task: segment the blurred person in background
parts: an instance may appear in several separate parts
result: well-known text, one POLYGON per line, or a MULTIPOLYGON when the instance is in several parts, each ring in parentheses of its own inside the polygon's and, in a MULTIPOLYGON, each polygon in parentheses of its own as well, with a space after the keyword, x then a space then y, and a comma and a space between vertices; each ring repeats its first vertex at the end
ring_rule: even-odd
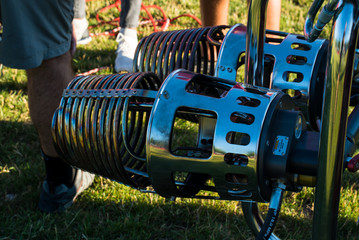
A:
MULTIPOLYGON (((121 3, 120 20, 119 24, 120 28, 119 32, 116 38, 117 43, 116 58, 114 64, 114 68, 115 72, 119 72, 123 71, 132 72, 133 66, 133 60, 135 52, 138 42, 137 32, 137 28, 139 23, 139 18, 141 7, 141 0, 122 0, 121 3)), ((88 32, 88 22, 86 18, 86 5, 85 0, 74 0, 74 19, 73 23, 74 25, 75 35, 77 39, 77 44, 87 44, 91 39, 88 32)))
MULTIPOLYGON (((230 0, 200 0, 200 5, 202 25, 207 26, 228 25, 228 16, 229 6, 230 0)), ((279 32, 280 25, 281 1, 282 0, 269 0, 268 3, 267 10, 266 29, 274 30, 279 32)), ((247 5, 249 6, 251 0, 247 0, 247 5)))
POLYGON ((53 115, 60 102, 63 91, 74 76, 72 65, 72 55, 75 46, 72 26, 73 14, 73 0, 50 1, 46 0, 0 0, 0 21, 3 26, 3 32, 0 44, 0 63, 11 68, 25 69, 27 77, 28 102, 31 119, 38 133, 40 142, 42 156, 45 164, 46 176, 41 188, 39 208, 45 212, 63 211, 72 204, 77 195, 91 185, 95 175, 75 169, 66 163, 58 156, 52 140, 51 125, 53 115))

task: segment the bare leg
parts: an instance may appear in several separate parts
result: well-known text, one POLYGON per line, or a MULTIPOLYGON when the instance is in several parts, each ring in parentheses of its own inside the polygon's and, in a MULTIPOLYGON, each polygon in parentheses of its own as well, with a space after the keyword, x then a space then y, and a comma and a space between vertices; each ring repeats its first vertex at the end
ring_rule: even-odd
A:
POLYGON ((228 23, 228 16, 229 0, 200 0, 201 17, 203 26, 227 25, 228 23))
MULTIPOLYGON (((200 0, 201 16, 203 26, 207 26, 226 25, 228 24, 228 18, 229 0, 200 0)), ((268 5, 267 11, 267 15, 266 28, 273 30, 279 30, 280 26, 281 0, 269 0, 268 5)))
POLYGON ((267 8, 267 14, 266 25, 266 29, 274 30, 279 31, 280 29, 280 24, 281 6, 281 0, 269 0, 267 8))
POLYGON ((71 56, 69 52, 65 54, 55 58, 43 61, 43 62, 39 67, 27 70, 28 82, 28 91, 30 115, 39 135, 41 147, 44 153, 49 156, 54 157, 58 156, 54 147, 51 132, 51 124, 53 115, 60 102, 62 93, 63 91, 74 76, 71 64, 71 56))
POLYGON ((48 212, 63 211, 71 205, 78 194, 91 185, 94 175, 77 170, 59 158, 53 143, 51 132, 51 124, 53 115, 60 102, 63 91, 74 76, 71 64, 71 54, 68 52, 63 55, 47 60, 43 61, 39 67, 33 69, 27 70, 28 82, 28 90, 30 115, 39 135, 41 147, 43 151, 43 157, 45 165, 46 174, 46 178, 42 186, 39 201, 39 207, 41 211, 48 212))

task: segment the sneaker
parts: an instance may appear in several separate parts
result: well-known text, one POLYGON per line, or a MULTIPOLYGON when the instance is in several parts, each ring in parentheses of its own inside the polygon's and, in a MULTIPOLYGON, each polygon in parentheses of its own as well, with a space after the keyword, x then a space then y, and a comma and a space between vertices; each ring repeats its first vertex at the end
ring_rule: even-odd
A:
POLYGON ((117 36, 116 40, 118 44, 116 52, 115 66, 114 67, 116 72, 124 71, 131 72, 133 71, 133 62, 134 56, 138 42, 136 30, 124 28, 120 30, 119 34, 117 36))
POLYGON ((92 39, 89 35, 88 26, 88 22, 86 18, 77 18, 73 19, 73 24, 75 35, 77 40, 76 42, 78 45, 85 44, 89 43, 92 39))
POLYGON ((86 189, 91 185, 94 179, 94 174, 79 170, 77 170, 75 179, 72 187, 68 187, 64 184, 61 184, 55 187, 51 186, 47 180, 44 181, 40 195, 39 206, 40 210, 47 213, 56 212, 63 212, 72 205, 78 195, 86 189))

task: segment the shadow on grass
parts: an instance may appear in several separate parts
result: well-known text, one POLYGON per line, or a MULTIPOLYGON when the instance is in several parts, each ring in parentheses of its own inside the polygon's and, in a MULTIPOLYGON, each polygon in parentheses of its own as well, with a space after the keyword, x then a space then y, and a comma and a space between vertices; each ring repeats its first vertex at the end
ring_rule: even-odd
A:
POLYGON ((9 80, 11 81, 0 81, 0 91, 6 91, 10 92, 11 91, 21 91, 25 93, 27 93, 27 86, 26 82, 22 81, 15 81, 9 80))
POLYGON ((37 186, 40 180, 44 176, 42 168, 42 162, 40 158, 40 148, 36 131, 32 124, 19 122, 0 121, 0 209, 7 200, 14 200, 15 206, 18 204, 23 205, 27 205, 28 201, 22 202, 24 196, 31 195, 33 191, 37 191, 37 186))
POLYGON ((22 158, 27 158, 30 153, 34 152, 34 150, 38 153, 39 145, 36 131, 34 127, 31 123, 7 121, 0 121, 0 152, 1 160, 12 159, 15 152, 15 158, 19 153, 22 158), (38 147, 37 151, 33 148, 38 147))
POLYGON ((86 72, 93 69, 103 67, 109 67, 108 72, 108 73, 112 73, 113 72, 113 68, 115 57, 115 49, 113 50, 102 50, 98 49, 92 50, 94 49, 79 48, 77 50, 73 60, 73 67, 76 74, 86 72))
MULTIPOLYGON (((233 203, 225 202, 214 204, 210 202, 193 200, 170 202, 165 202, 162 198, 148 194, 141 194, 137 191, 125 189, 127 187, 115 187, 116 191, 125 192, 126 196, 120 195, 115 200, 113 196, 100 196, 94 197, 90 189, 81 196, 76 203, 66 213, 54 214, 43 214, 32 208, 19 207, 9 203, 6 204, 7 215, 2 214, 0 236, 18 239, 111 239, 235 239, 254 239, 248 227, 240 210, 233 210, 233 203), (13 229, 15 225, 20 227, 13 229), (227 209, 226 204, 230 205, 227 209)), ((290 216, 281 214, 275 233, 282 239, 311 239, 311 219, 298 219, 294 216, 290 216)), ((338 239, 357 239, 359 231, 354 222, 340 217, 338 239)))
MULTIPOLYGON (((74 205, 66 213, 46 214, 38 211, 37 205, 41 182, 44 177, 44 171, 39 152, 39 145, 35 129, 31 124, 12 122, 0 121, 0 230, 0 239, 163 239, 254 239, 236 202, 188 199, 179 199, 175 202, 167 202, 160 196, 153 194, 146 194, 111 181, 97 177, 92 187, 83 193, 74 205)), ((281 215, 275 231, 278 236, 283 239, 311 239, 311 218, 298 218, 294 212, 283 211, 281 215)), ((338 221, 338 239, 359 239, 359 229, 354 220, 340 217, 338 221)), ((350 178, 349 181, 343 181, 349 185, 344 187, 349 189, 354 180, 350 178)))

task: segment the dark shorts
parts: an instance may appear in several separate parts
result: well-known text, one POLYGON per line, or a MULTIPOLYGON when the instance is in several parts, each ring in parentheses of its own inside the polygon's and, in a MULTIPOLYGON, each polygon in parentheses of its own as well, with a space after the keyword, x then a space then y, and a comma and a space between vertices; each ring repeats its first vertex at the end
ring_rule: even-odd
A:
POLYGON ((72 33, 73 5, 73 0, 0 0, 0 14, 3 27, 2 39, 0 42, 0 63, 12 68, 27 69, 38 67, 44 60, 53 58, 64 54, 70 49, 72 33))

